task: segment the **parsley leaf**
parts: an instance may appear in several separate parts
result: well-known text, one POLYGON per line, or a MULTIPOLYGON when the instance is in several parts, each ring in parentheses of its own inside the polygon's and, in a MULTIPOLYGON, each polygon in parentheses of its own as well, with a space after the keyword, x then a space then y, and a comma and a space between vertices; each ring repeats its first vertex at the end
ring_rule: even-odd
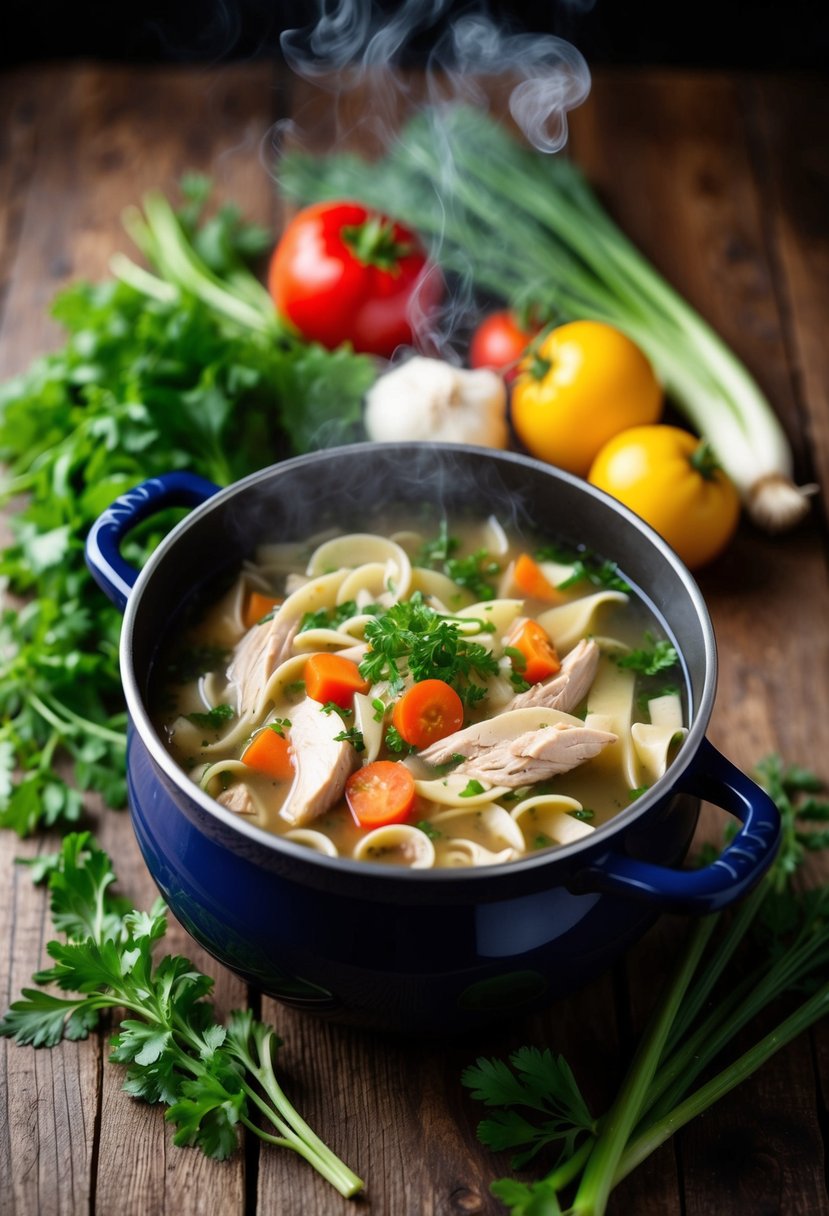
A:
POLYGON ((255 1020, 250 1011, 235 1012, 225 1026, 217 1021, 209 998, 214 982, 184 957, 166 955, 156 964, 153 950, 166 934, 168 916, 160 899, 149 912, 140 912, 111 891, 116 879, 110 859, 87 832, 68 834, 47 872, 53 923, 64 938, 46 944, 53 965, 33 976, 37 988, 26 988, 0 1021, 0 1034, 37 1047, 54 1047, 62 1038, 83 1039, 96 1027, 102 1010, 124 1008, 129 1010, 112 1041, 111 1061, 127 1066, 125 1088, 132 1096, 167 1105, 166 1118, 176 1126, 175 1144, 198 1146, 206 1155, 223 1160, 237 1148, 239 1126, 300 1153, 346 1197, 362 1189, 362 1181, 311 1133, 279 1087, 274 1068, 274 1053, 280 1042, 272 1027, 255 1020), (273 1127, 273 1133, 259 1127, 258 1117, 263 1114, 273 1127), (59 996, 42 988, 52 984, 70 996, 59 996))
POLYGON ((371 648, 358 665, 361 675, 375 684, 387 679, 394 693, 401 689, 407 672, 415 682, 436 677, 451 685, 468 706, 486 695, 486 687, 478 681, 497 673, 499 665, 489 650, 462 634, 457 624, 427 606, 420 592, 415 592, 409 600, 398 602, 366 624, 365 637, 371 648))
POLYGON ((679 664, 679 656, 674 646, 666 639, 656 640, 652 634, 646 633, 645 638, 646 646, 617 657, 616 662, 620 668, 629 669, 646 676, 653 676, 663 671, 671 669, 679 664))

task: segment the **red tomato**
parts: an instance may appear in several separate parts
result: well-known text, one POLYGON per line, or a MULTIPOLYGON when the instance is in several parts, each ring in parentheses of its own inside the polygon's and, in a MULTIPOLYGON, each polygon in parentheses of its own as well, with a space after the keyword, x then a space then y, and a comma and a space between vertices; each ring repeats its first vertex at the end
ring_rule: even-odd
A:
POLYGON ((519 326, 512 312, 506 310, 492 313, 481 322, 473 334, 469 345, 468 360, 470 368, 490 368, 502 373, 507 381, 513 379, 518 369, 518 362, 525 353, 527 347, 538 331, 519 326))
POLYGON ((415 234, 389 218, 352 202, 323 202, 304 208, 288 223, 272 255, 268 278, 269 290, 278 311, 292 323, 306 339, 318 342, 330 349, 350 341, 355 351, 389 358, 399 345, 414 345, 420 321, 427 324, 443 296, 443 281, 437 269, 429 264, 422 246, 415 234))

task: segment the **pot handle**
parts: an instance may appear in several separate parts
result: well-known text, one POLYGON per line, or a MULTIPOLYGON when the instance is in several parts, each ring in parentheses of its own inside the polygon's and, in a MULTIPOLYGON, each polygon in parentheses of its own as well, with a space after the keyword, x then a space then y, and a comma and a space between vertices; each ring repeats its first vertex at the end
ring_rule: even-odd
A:
POLYGON ((703 739, 694 764, 679 781, 676 789, 714 804, 736 816, 743 823, 734 838, 712 864, 693 870, 676 870, 613 853, 604 854, 579 873, 571 889, 581 892, 596 891, 625 895, 659 904, 664 910, 703 913, 714 911, 737 901, 761 878, 773 861, 780 841, 781 825, 779 812, 772 798, 750 778, 723 756, 707 739, 703 739))
POLYGON ((146 481, 120 496, 97 519, 88 535, 85 547, 85 558, 93 578, 117 607, 123 610, 139 573, 120 553, 120 544, 126 534, 140 522, 164 508, 171 506, 198 506, 214 494, 221 488, 210 481, 188 471, 175 471, 146 481))

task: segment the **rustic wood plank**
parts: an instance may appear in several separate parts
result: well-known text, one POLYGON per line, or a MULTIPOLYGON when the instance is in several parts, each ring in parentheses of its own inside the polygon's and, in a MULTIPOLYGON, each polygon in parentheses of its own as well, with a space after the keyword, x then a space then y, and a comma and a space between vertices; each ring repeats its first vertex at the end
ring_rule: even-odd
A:
MULTIPOLYGON (((802 435, 784 296, 801 294, 780 282, 775 250, 769 248, 765 206, 767 181, 750 154, 753 115, 751 82, 707 74, 607 73, 596 79, 591 99, 573 119, 573 148, 625 230, 740 355, 773 401, 793 442, 801 476, 808 476, 809 458, 802 435)), ((826 778, 825 749, 815 749, 814 724, 826 722, 829 703, 825 682, 813 680, 816 661, 824 670, 827 658, 825 553, 815 518, 796 533, 774 540, 744 523, 726 556, 697 575, 714 621, 720 655, 720 676, 717 701, 709 733, 713 743, 749 772, 762 756, 776 751, 790 761, 812 765, 826 778), (781 642, 781 626, 797 604, 798 629, 781 642)), ((804 1110, 797 1093, 814 1089, 809 1041, 806 1036, 679 1139, 685 1207, 662 1211, 717 1212, 824 1210, 825 1192, 820 1167, 820 1129, 813 1104, 804 1110), (753 1149, 730 1175, 721 1168, 739 1111, 752 1110, 753 1149), (811 1155, 811 1170, 801 1159, 811 1155)), ((642 963, 634 958, 632 992, 643 994, 642 963)), ((699 836, 712 834, 715 816, 708 810, 699 836)), ((779 220, 789 232, 799 230, 795 213, 779 220)))
MULTIPOLYGON (((269 223, 272 213, 272 191, 258 159, 258 146, 270 124, 271 74, 267 66, 212 73, 173 70, 90 68, 65 67, 31 73, 33 162, 11 271, 0 354, 3 376, 24 367, 34 355, 61 340, 58 329, 44 318, 53 293, 62 283, 79 278, 104 278, 112 250, 130 247, 120 227, 120 211, 150 187, 171 191, 184 170, 198 169, 214 176, 219 197, 235 194, 249 215, 269 223)), ((225 1213, 244 1209, 245 1161, 242 1153, 224 1165, 172 1146, 172 1130, 159 1111, 132 1101, 121 1092, 122 1069, 102 1063, 107 1049, 98 1036, 86 1042, 39 1053, 2 1042, 8 1060, 11 1130, 7 1131, 14 1212, 79 1211, 95 1203, 101 1211, 142 1214, 170 1210, 183 1214, 202 1211, 207 1192, 225 1213)), ((3 914, 14 918, 13 955, 0 987, 11 998, 29 978, 50 935, 44 893, 32 891, 24 879, 15 878, 16 900, 3 907, 3 914)), ((95 833, 116 862, 121 890, 140 906, 148 906, 156 892, 138 852, 126 815, 92 810, 95 833)), ((206 956, 174 922, 166 945, 217 978, 216 998, 220 1014, 245 1003, 244 985, 206 956)), ((11 868, 12 841, 2 839, 4 874, 11 868)))

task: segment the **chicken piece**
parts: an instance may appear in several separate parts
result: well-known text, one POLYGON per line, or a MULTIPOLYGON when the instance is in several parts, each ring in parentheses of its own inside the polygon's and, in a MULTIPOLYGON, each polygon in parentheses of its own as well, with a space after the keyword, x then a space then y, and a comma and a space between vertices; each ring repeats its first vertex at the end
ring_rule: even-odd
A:
POLYGON ((600 653, 597 642, 583 638, 563 659, 558 674, 538 683, 513 697, 502 712, 507 712, 515 709, 538 706, 555 709, 567 713, 572 713, 584 699, 595 677, 600 653))
POLYGON ((418 754, 429 765, 442 765, 462 758, 454 773, 513 788, 532 783, 566 772, 596 755, 606 746, 616 741, 617 736, 612 732, 589 727, 569 714, 544 706, 532 706, 505 711, 466 727, 430 745, 418 754))
POLYGON ((290 655, 294 639, 299 627, 299 618, 286 616, 278 613, 271 620, 253 626, 238 643, 234 651, 228 675, 231 681, 237 688, 237 709, 240 714, 254 707, 269 678, 280 664, 290 655))
POLYGON ((346 781, 358 762, 357 752, 348 741, 335 739, 344 729, 341 717, 335 712, 325 712, 319 703, 307 698, 292 711, 290 735, 292 757, 295 773, 293 782, 279 814, 293 827, 302 827, 322 815, 342 798, 346 781))
POLYGON ((248 786, 243 782, 236 782, 218 795, 217 800, 223 806, 239 814, 252 816, 256 814, 256 808, 248 786))
MULTIPOLYGON (((616 734, 586 727, 557 723, 487 745, 475 745, 473 739, 467 742, 467 758, 453 770, 454 774, 466 776, 492 784, 515 788, 536 783, 569 771, 597 755, 604 747, 616 741, 616 734)), ((461 754, 456 747, 455 754, 461 754)))

